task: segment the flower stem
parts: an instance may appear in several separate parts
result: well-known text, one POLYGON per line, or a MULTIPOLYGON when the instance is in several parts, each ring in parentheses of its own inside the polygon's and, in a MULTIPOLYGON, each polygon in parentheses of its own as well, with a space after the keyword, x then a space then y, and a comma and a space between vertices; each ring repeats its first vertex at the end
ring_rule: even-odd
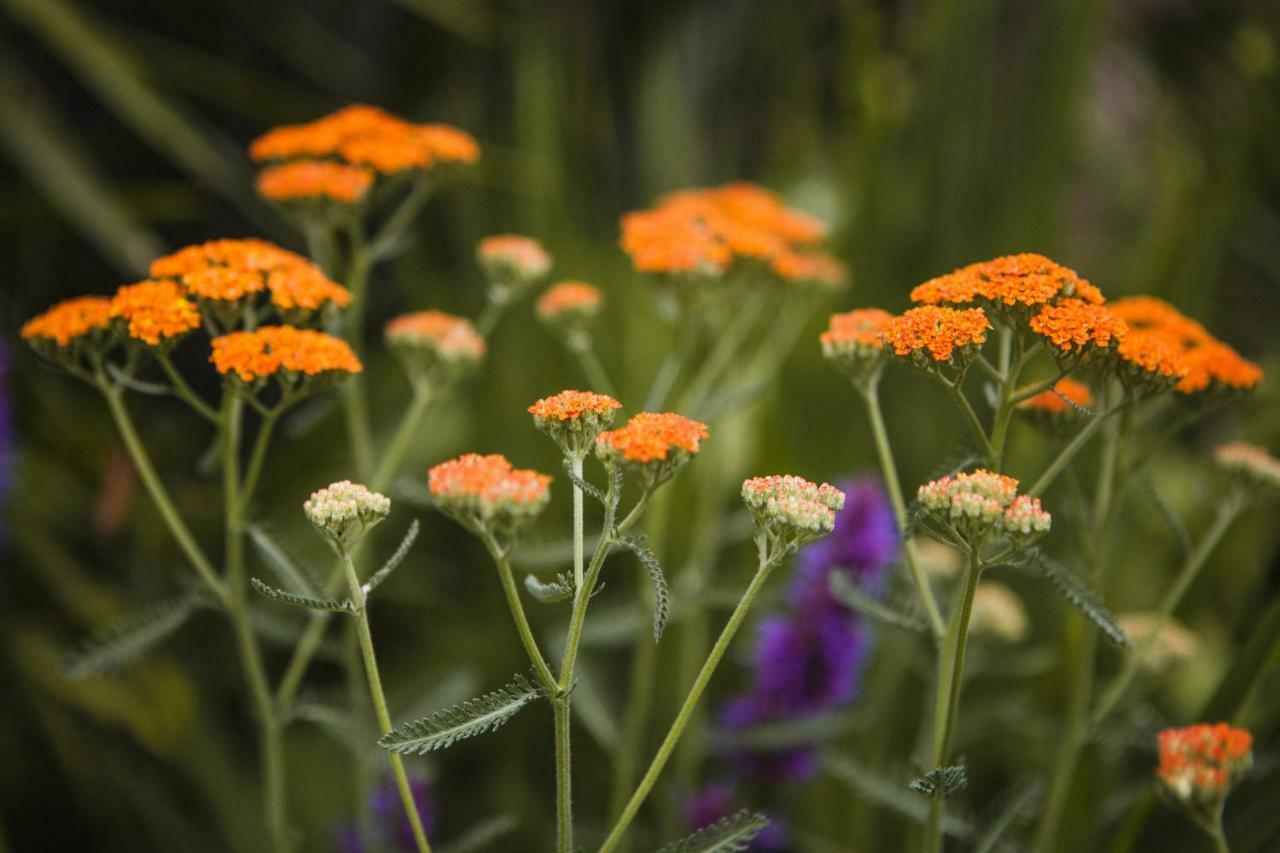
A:
POLYGON ((1042 495, 1066 466, 1084 446, 1093 435, 1102 427, 1106 420, 1128 404, 1120 403, 1094 416, 1070 441, 1026 493, 1033 498, 1042 495))
POLYGON ((576 600, 591 593, 583 587, 584 579, 584 495, 578 483, 583 477, 583 458, 581 454, 576 454, 570 457, 570 466, 575 479, 573 486, 573 547, 575 596, 576 600))
POLYGON ((535 670, 538 680, 545 690, 553 697, 559 693, 558 682, 545 660, 534 636, 516 586, 508 554, 491 535, 486 533, 482 537, 495 562, 504 592, 521 641, 535 670))
POLYGON ((555 747, 557 822, 557 853, 573 853, 572 778, 571 747, 571 701, 568 695, 552 700, 555 732, 555 747))
POLYGON ((617 398, 617 392, 591 340, 587 338, 571 347, 589 382, 597 391, 617 398))
MULTIPOLYGON (((961 693, 970 619, 981 567, 976 551, 970 550, 965 584, 961 591, 961 597, 952 611, 945 643, 939 659, 938 680, 934 719, 933 767, 937 768, 946 766, 957 721, 961 693)), ((930 802, 924 849, 932 853, 942 850, 942 831, 945 803, 944 797, 933 797, 930 802)))
POLYGON ((878 395, 878 381, 873 381, 864 393, 869 418, 880 466, 897 523, 899 534, 903 539, 903 551, 904 557, 925 609, 931 633, 936 640, 942 638, 946 629, 934 594, 917 558, 914 542, 905 536, 908 521, 905 502, 883 418, 878 395))
MULTIPOLYGON (((367 615, 367 600, 350 555, 344 555, 343 562, 348 589, 354 608, 359 644, 364 663, 370 693, 381 735, 391 731, 392 725, 380 676, 367 615)), ((410 824, 417 849, 421 853, 430 853, 430 848, 402 760, 398 754, 388 753, 389 759, 406 816, 410 824)))
POLYGON ((756 573, 734 610, 698 674, 664 739, 647 770, 600 849, 600 853, 607 853, 615 849, 663 770, 692 715, 694 709, 772 569, 778 560, 762 553, 756 573))
POLYGON ((410 446, 434 397, 427 386, 415 386, 410 404, 402 416, 392 440, 377 467, 370 481, 370 488, 375 491, 380 491, 386 488, 394 476, 410 446))
MULTIPOLYGON (((371 257, 365 246, 362 228, 356 223, 349 228, 350 256, 346 285, 352 296, 346 315, 345 338, 359 356, 364 352, 364 316, 367 300, 367 286, 371 257)), ((373 448, 372 434, 362 373, 354 373, 343 383, 342 392, 354 466, 361 477, 367 477, 372 467, 373 448)))

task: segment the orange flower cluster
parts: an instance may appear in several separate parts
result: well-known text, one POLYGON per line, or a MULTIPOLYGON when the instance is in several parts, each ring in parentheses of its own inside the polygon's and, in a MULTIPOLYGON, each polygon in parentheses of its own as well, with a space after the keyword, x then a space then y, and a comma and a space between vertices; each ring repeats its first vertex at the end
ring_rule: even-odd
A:
POLYGON ((348 344, 340 339, 321 332, 289 326, 263 326, 251 331, 240 331, 213 338, 211 360, 220 374, 234 373, 247 383, 275 375, 279 372, 312 376, 334 372, 356 373, 362 371, 362 365, 348 344))
POLYGON ((627 462, 646 463, 658 460, 666 460, 673 451, 681 451, 694 455, 700 450, 700 441, 707 438, 709 434, 705 424, 673 413, 654 413, 642 412, 630 418, 624 427, 599 434, 597 441, 598 448, 607 455, 619 457, 627 462))
POLYGON ((396 316, 385 326, 385 336, 390 346, 432 350, 446 360, 479 360, 486 353, 486 343, 468 319, 436 310, 428 310, 396 316))
POLYGON ((1053 388, 1036 394, 1019 404, 1019 408, 1051 415, 1071 414, 1076 410, 1071 404, 1087 408, 1093 404, 1093 396, 1088 386, 1071 378, 1063 378, 1054 384, 1053 388))
POLYGON ((983 344, 991 325, 982 308, 963 309, 926 305, 910 310, 888 322, 883 331, 885 343, 891 347, 896 355, 912 357, 925 353, 935 362, 944 363, 952 360, 956 353, 983 344))
POLYGON ((1261 368, 1239 355, 1232 347, 1214 337, 1198 322, 1181 314, 1176 308, 1154 297, 1140 296, 1114 301, 1109 307, 1128 323, 1130 331, 1120 349, 1121 357, 1147 370, 1152 363, 1161 376, 1178 378, 1175 390, 1184 394, 1200 393, 1215 385, 1235 390, 1246 390, 1255 386, 1262 378, 1261 368))
POLYGON ((373 183, 373 174, 364 168, 330 161, 308 160, 299 160, 265 168, 259 173, 256 183, 258 193, 265 198, 276 201, 288 201, 323 198, 346 204, 354 203, 364 196, 373 183))
POLYGON ((110 311, 111 318, 121 318, 126 321, 129 336, 152 346, 183 336, 200 326, 199 312, 182 287, 170 280, 148 280, 134 284, 122 286, 111 300, 110 311))
POLYGON ((312 312, 330 304, 343 308, 351 302, 351 293, 330 279, 314 264, 304 257, 263 240, 251 239, 220 239, 187 247, 153 261, 150 271, 153 278, 172 278, 180 281, 191 295, 208 300, 236 302, 265 288, 271 295, 272 303, 278 310, 312 312))
POLYGON ((531 282, 544 276, 550 269, 552 261, 550 256, 540 243, 526 236, 511 234, 502 234, 482 238, 477 247, 477 260, 490 277, 503 284, 522 284, 531 282))
POLYGON ((1267 489, 1280 489, 1280 460, 1261 447, 1243 442, 1232 442, 1215 448, 1214 455, 1215 461, 1226 471, 1242 476, 1256 487, 1260 486, 1267 489))
POLYGON ((875 307, 830 315, 829 328, 820 335, 820 341, 827 356, 857 352, 859 354, 875 354, 883 349, 885 330, 895 317, 888 312, 875 307))
POLYGON ((1188 727, 1161 731, 1157 737, 1160 762, 1156 772, 1159 779, 1174 796, 1183 801, 1215 802, 1221 799, 1230 787, 1252 764, 1252 736, 1247 730, 1234 728, 1225 723, 1192 725, 1188 727))
POLYGON ((253 141, 249 149, 250 157, 257 162, 317 159, 334 159, 349 164, 369 167, 381 173, 388 174, 413 169, 420 170, 446 164, 472 164, 479 160, 480 150, 473 137, 458 129, 444 124, 413 124, 372 106, 352 105, 309 123, 277 127, 253 141))
POLYGON ((1125 322, 1106 306, 1070 297, 1055 304, 1047 304, 1028 322, 1031 330, 1044 338, 1060 353, 1066 355, 1085 352, 1094 349, 1107 350, 1121 343, 1125 336, 1128 328, 1125 322))
POLYGON ((577 420, 588 414, 605 415, 623 407, 621 403, 608 395, 587 391, 565 390, 551 397, 539 399, 526 410, 539 419, 559 421, 577 420))
POLYGON ((843 267, 833 258, 807 248, 824 239, 825 227, 817 219, 785 206, 777 195, 757 185, 741 182, 708 189, 690 189, 663 196, 654 208, 628 213, 622 219, 621 247, 631 256, 634 267, 641 272, 721 274, 735 259, 744 258, 769 262, 773 272, 786 279, 837 283, 845 278, 843 267))
POLYGON ((496 511, 538 507, 545 503, 549 495, 550 476, 532 470, 514 469, 509 461, 500 454, 482 455, 470 453, 436 465, 428 471, 428 486, 431 493, 441 505, 453 509, 464 509, 490 514, 496 511))
POLYGON ((60 347, 65 347, 73 341, 97 331, 106 330, 111 320, 111 300, 105 297, 85 296, 59 302, 41 314, 27 321, 21 328, 20 335, 24 340, 50 340, 60 347))
POLYGON ((565 281, 556 284, 546 290, 538 299, 536 305, 537 314, 544 320, 555 320, 563 316, 571 314, 586 317, 595 315, 599 310, 602 303, 602 296, 600 290, 594 286, 583 282, 565 281))
POLYGON ((1100 291, 1074 271, 1039 254, 1022 253, 971 264, 917 286, 910 294, 912 301, 925 304, 967 304, 980 301, 992 305, 1033 307, 1047 305, 1059 298, 1075 298, 1091 304, 1101 304, 1104 300, 1100 291))

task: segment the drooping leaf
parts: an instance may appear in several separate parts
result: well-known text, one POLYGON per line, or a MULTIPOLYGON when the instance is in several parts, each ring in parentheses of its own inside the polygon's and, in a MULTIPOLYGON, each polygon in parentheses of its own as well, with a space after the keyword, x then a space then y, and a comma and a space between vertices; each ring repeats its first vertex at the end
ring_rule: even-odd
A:
POLYGON ((308 573, 292 560, 264 528, 256 524, 250 524, 246 529, 250 540, 265 566, 273 571, 278 580, 292 592, 303 595, 317 596, 319 588, 315 581, 308 573))
POLYGON ((381 568, 366 581, 364 589, 366 595, 372 593, 399 565, 407 555, 419 532, 419 522, 414 519, 397 549, 381 568))
POLYGON ((912 781, 908 787, 912 790, 931 798, 944 798, 967 786, 967 773, 964 766, 956 765, 936 768, 930 771, 923 776, 912 781))
POLYGON ((623 545, 635 554, 648 574, 653 588, 654 598, 653 621, 653 635, 655 643, 660 640, 669 614, 670 602, 669 588, 661 566, 652 550, 645 546, 643 537, 625 537, 620 540, 623 545))
POLYGON ((1075 574, 1043 553, 1037 550, 1033 552, 1030 564, 1052 583, 1065 598, 1082 612, 1113 642, 1120 646, 1128 648, 1132 647, 1132 641, 1118 624, 1109 610, 1075 574))
POLYGON ((558 603, 572 599, 575 593, 573 580, 568 572, 562 572, 549 582, 543 582, 533 575, 526 575, 524 579, 526 590, 537 600, 543 603, 558 603))
POLYGON ((882 603, 861 590, 844 572, 837 571, 831 574, 829 583, 832 594, 842 603, 854 611, 885 624, 922 633, 928 633, 928 626, 923 620, 915 616, 897 610, 882 603))
POLYGON ((353 612, 354 608, 350 599, 322 599, 295 594, 268 586, 256 578, 251 578, 250 583, 254 590, 266 597, 284 603, 314 610, 336 612, 353 612))
POLYGON ((579 488, 586 494, 602 504, 606 503, 607 499, 606 494, 597 487, 593 485, 572 471, 571 463, 569 459, 563 460, 563 466, 570 481, 579 488))
POLYGON ((76 679, 113 671, 136 660, 162 642, 182 626, 205 602, 204 595, 195 591, 177 597, 149 603, 87 640, 78 651, 68 656, 64 666, 64 675, 76 679))
POLYGON ((691 835, 661 848, 659 853, 735 853, 746 850, 750 842, 770 824, 769 819, 762 814, 745 810, 739 812, 700 829, 691 835))
POLYGON ((495 730, 541 694, 524 676, 518 674, 508 686, 484 695, 435 712, 429 716, 408 723, 382 736, 377 743, 388 751, 399 754, 420 754, 449 747, 458 741, 495 730))

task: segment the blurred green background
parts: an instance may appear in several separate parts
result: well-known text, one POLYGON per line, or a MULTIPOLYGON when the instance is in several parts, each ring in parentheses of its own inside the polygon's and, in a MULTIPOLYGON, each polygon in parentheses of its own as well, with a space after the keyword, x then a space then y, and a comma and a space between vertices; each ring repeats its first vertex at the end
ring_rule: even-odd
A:
MULTIPOLYGON (((472 249, 483 235, 512 230, 537 236, 556 257, 554 276, 597 282, 609 300, 598 345, 625 398, 640 397, 669 341, 646 285, 617 248, 617 217, 670 189, 748 178, 833 223, 832 250, 854 267, 854 286, 830 306, 903 308, 910 285, 963 263, 1013 251, 1040 251, 1076 269, 1112 296, 1146 292, 1167 298, 1277 376, 1280 348, 1280 4, 1223 0, 920 0, 916 2, 479 2, 435 0, 153 2, 149 0, 0 0, 0 245, 6 257, 0 331, 11 343, 21 322, 61 297, 114 291, 162 251, 213 237, 257 234, 300 249, 299 237, 254 196, 245 145, 271 125, 313 118, 352 101, 376 104, 413 120, 450 122, 475 134, 485 150, 481 165, 433 198, 406 253, 381 269, 372 289, 371 328, 401 309, 434 307, 474 316, 484 299, 472 249)), ((254 754, 228 634, 212 615, 197 620, 158 655, 114 678, 67 682, 57 664, 67 647, 138 602, 174 592, 186 568, 132 475, 98 396, 43 369, 16 343, 9 383, 20 446, 0 577, 0 850, 210 850, 250 846, 254 754)), ((393 705, 429 709, 502 684, 520 659, 480 547, 448 522, 400 503, 390 528, 422 515, 425 532, 374 618, 393 705)), ((481 380, 437 415, 413 455, 413 471, 460 451, 504 452, 518 463, 556 471, 555 449, 527 425, 528 402, 581 381, 577 366, 534 321, 526 303, 501 326, 481 380)), ((746 470, 833 478, 874 464, 861 406, 812 344, 824 318, 816 317, 777 385, 754 411, 746 470)), ((1228 538, 1182 616, 1206 637, 1207 660, 1174 686, 1169 713, 1200 707, 1280 584, 1274 523, 1255 512, 1228 538)), ((500 812, 537 827, 549 821, 550 753, 537 715, 431 762, 446 838, 500 812)), ((276 448, 262 492, 272 530, 297 553, 321 559, 298 508, 310 490, 345 475, 345 441, 336 418, 276 448)), ((202 425, 171 400, 135 401, 153 453, 201 535, 217 537, 218 486, 199 463, 209 444, 202 425)), ((1271 379, 1256 397, 1202 423, 1172 451, 1161 487, 1195 530, 1208 514, 1196 456, 1216 439, 1243 437, 1280 448, 1280 393, 1271 379)), ((292 802, 315 850, 352 811, 343 748, 314 725, 291 728, 292 802)), ((905 483, 919 482, 957 442, 942 395, 904 372, 885 384, 885 404, 905 483)), ((1115 596, 1118 605, 1147 606, 1168 570, 1169 537, 1149 507, 1136 515, 1115 596)), ((850 789, 824 778, 804 798, 813 827, 838 840, 850 789)), ((1030 773, 1051 754, 1052 719, 1006 736, 1009 766, 1030 773)), ((407 393, 388 357, 372 355, 373 409, 389 426, 407 393)), ((604 754, 585 745, 577 754, 587 824, 605 805, 587 780, 608 775, 604 754)), ((1064 605, 1050 596, 1032 606, 1039 643, 1055 640, 1064 605)), ((1255 850, 1280 841, 1274 796, 1257 804, 1255 850)), ((214 387, 198 346, 178 352, 198 388, 214 387)), ((1014 460, 1031 471, 1044 449, 1027 440, 1014 460)), ((867 806, 858 815, 894 833, 894 815, 867 806)), ((338 687, 332 659, 313 674, 319 689, 338 687)), ((1051 705, 1058 689, 1047 674, 1033 685, 1051 705)), ((1149 849, 1197 849, 1189 836, 1149 849)), ((1015 778, 997 766, 992 787, 1015 778)))

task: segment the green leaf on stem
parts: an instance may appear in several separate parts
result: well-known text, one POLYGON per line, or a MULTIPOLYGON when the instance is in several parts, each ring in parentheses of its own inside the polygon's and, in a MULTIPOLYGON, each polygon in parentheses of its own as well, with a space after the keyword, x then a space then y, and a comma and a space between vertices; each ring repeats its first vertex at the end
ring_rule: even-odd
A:
POLYGON ((336 612, 354 612, 354 607, 350 599, 321 599, 296 594, 268 586, 256 578, 251 578, 250 583, 254 590, 266 597, 284 603, 314 610, 336 612))
POLYGON ((908 787, 912 790, 931 798, 945 798, 967 786, 967 773, 965 767, 960 765, 936 768, 911 782, 908 787))
POLYGON ((524 579, 526 590, 538 601, 544 603, 558 603, 572 599, 575 593, 572 577, 566 572, 562 572, 549 582, 543 582, 533 575, 526 575, 524 579))
POLYGON ((208 600, 201 592, 191 592, 174 598, 149 603, 86 641, 78 651, 69 656, 64 665, 64 674, 69 678, 77 679, 114 671, 136 660, 157 646, 181 627, 208 600))
POLYGON ((1081 579, 1065 567, 1050 558, 1039 550, 1033 550, 1029 555, 1031 565, 1047 578, 1062 595, 1082 612, 1113 642, 1121 647, 1130 648, 1134 645, 1132 641, 1118 624, 1110 611, 1096 596, 1081 579))
POLYGON ((397 549, 378 571, 373 574, 364 584, 366 596, 371 593, 384 582, 406 557, 419 532, 419 522, 415 519, 411 524, 397 549))
POLYGON ((897 610, 882 603, 861 590, 844 572, 836 571, 830 577, 830 589, 835 598, 850 609, 881 623, 922 633, 928 633, 928 625, 920 618, 897 610))
POLYGON ((113 363, 107 362, 106 367, 108 372, 117 383, 130 390, 149 396, 169 396, 173 391, 169 385, 162 383, 153 383, 137 379, 123 371, 113 363))
POLYGON ((260 525, 252 524, 245 528, 250 540, 264 565, 274 573, 279 581, 295 593, 315 596, 318 592, 319 586, 310 575, 290 558, 274 539, 260 525))
POLYGON ((669 588, 662 568, 654 552, 645 546, 643 537, 621 537, 620 543, 635 554, 648 574, 653 587, 654 597, 653 622, 653 635, 655 643, 660 641, 670 611, 670 597, 669 588))
POLYGON ((461 740, 496 730, 525 706, 542 694, 523 675, 516 675, 511 684, 490 693, 435 712, 426 717, 408 723, 382 736, 377 743, 392 753, 421 755, 427 752, 446 748, 461 740))
POLYGON ((744 809, 736 814, 722 819, 708 826, 702 828, 693 834, 661 848, 659 853, 735 853, 747 850, 750 842, 770 824, 769 819, 762 814, 744 809))
POLYGON ((563 464, 567 476, 573 484, 580 488, 583 492, 602 504, 607 504, 608 498, 604 492, 573 472, 571 465, 571 460, 565 458, 563 464))

